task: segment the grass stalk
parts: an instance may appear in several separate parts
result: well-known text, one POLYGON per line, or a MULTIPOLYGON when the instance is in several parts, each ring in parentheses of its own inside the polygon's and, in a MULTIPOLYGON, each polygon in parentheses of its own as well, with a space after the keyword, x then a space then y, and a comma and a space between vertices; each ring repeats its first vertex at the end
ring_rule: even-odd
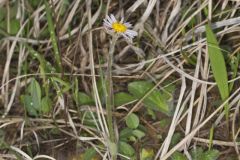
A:
POLYGON ((114 35, 112 39, 112 41, 110 45, 109 53, 108 58, 107 72, 106 81, 106 106, 107 116, 107 120, 109 131, 110 141, 114 143, 116 143, 116 137, 114 133, 113 116, 112 112, 113 112, 114 107, 113 92, 112 76, 112 72, 113 56, 115 48, 115 45, 118 38, 118 35, 114 35))
POLYGON ((52 17, 52 11, 50 7, 48 2, 45 0, 44 3, 45 3, 46 11, 47 18, 48 28, 50 35, 50 37, 52 44, 54 52, 54 56, 55 58, 57 71, 62 72, 62 67, 61 58, 58 45, 57 41, 57 37, 55 31, 54 23, 52 17))

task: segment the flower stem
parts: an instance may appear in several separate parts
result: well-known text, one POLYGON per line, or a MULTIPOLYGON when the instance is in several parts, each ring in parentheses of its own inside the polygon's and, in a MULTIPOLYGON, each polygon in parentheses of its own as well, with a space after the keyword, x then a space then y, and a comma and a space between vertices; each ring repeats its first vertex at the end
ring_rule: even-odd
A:
POLYGON ((114 35, 112 39, 112 41, 110 45, 109 53, 108 58, 107 72, 106 81, 106 102, 107 120, 108 125, 110 140, 111 142, 116 143, 116 138, 114 132, 113 118, 113 114, 112 113, 114 108, 113 91, 112 76, 112 72, 113 56, 115 48, 116 40, 117 42, 118 36, 116 35, 114 35))

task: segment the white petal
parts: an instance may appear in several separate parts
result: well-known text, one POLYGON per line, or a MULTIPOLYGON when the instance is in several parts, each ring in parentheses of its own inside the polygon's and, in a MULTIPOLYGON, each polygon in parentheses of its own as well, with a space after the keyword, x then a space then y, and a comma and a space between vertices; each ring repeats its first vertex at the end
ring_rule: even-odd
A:
POLYGON ((103 25, 107 27, 111 28, 111 25, 108 23, 104 22, 103 25))
POLYGON ((125 34, 127 35, 131 38, 132 38, 136 37, 130 34, 125 34))
POLYGON ((127 36, 128 35, 123 34, 124 38, 129 42, 132 43, 132 38, 127 36))
POLYGON ((104 18, 104 25, 107 25, 108 27, 112 27, 111 23, 110 23, 106 20, 104 18))
POLYGON ((133 35, 133 36, 137 36, 137 32, 133 30, 127 30, 125 33, 133 35))
POLYGON ((110 15, 112 22, 117 22, 117 21, 113 14, 110 15))
POLYGON ((132 26, 133 25, 128 22, 124 23, 125 26, 127 26, 127 28, 132 27, 132 26))
POLYGON ((131 39, 126 35, 127 34, 122 33, 120 34, 127 40, 131 39))
POLYGON ((108 22, 112 24, 113 22, 109 16, 107 14, 107 17, 106 17, 108 21, 108 22))
POLYGON ((111 23, 106 19, 104 19, 104 22, 109 23, 111 26, 111 23))
POLYGON ((133 38, 136 37, 130 34, 127 34, 127 36, 131 37, 129 38, 133 38))

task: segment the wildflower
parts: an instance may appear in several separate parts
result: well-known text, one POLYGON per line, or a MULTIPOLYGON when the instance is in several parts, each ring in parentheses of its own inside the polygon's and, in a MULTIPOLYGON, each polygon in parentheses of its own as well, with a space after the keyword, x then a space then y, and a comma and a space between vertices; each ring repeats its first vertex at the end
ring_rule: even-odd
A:
POLYGON ((127 40, 133 41, 132 40, 136 35, 137 37, 137 32, 130 29, 129 28, 133 27, 131 26, 133 25, 128 22, 125 22, 124 24, 124 20, 122 17, 121 21, 117 21, 115 17, 111 13, 111 15, 106 17, 104 20, 103 24, 106 30, 111 33, 117 34, 122 36, 127 40))

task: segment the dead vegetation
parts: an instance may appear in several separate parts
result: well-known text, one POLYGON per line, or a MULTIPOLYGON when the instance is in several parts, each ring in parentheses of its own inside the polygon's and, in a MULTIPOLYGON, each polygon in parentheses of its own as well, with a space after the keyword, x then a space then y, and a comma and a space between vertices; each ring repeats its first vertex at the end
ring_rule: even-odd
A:
POLYGON ((117 159, 158 159, 162 160, 169 159, 176 160, 180 159, 207 160, 219 159, 240 160, 239 147, 239 103, 239 67, 240 57, 239 53, 240 45, 239 40, 240 26, 239 8, 240 0, 173 0, 169 1, 159 0, 117 0, 48 0, 33 1, 29 0, 0 0, 0 75, 1 80, 0 127, 0 159, 25 159, 29 160, 42 159, 72 160, 91 159, 113 159, 112 154, 117 151, 117 159), (117 141, 113 145, 109 140, 109 127, 107 121, 107 116, 104 87, 105 87, 108 54, 111 47, 111 36, 103 29, 103 19, 110 14, 114 14, 119 21, 122 17, 133 25, 133 30, 138 31, 138 35, 131 44, 121 37, 117 40, 114 53, 112 73, 114 101, 113 118, 114 131, 117 141), (214 62, 211 58, 212 51, 221 53, 225 64, 221 63, 215 63, 217 70, 213 69, 214 62), (213 44, 212 37, 218 40, 218 44, 213 44), (211 31, 215 32, 213 36, 208 40, 211 31), (226 70, 226 77, 223 70, 219 72, 218 68, 226 70), (210 31, 205 27, 208 23, 210 27, 210 31), (224 98, 223 92, 227 93, 224 98))

